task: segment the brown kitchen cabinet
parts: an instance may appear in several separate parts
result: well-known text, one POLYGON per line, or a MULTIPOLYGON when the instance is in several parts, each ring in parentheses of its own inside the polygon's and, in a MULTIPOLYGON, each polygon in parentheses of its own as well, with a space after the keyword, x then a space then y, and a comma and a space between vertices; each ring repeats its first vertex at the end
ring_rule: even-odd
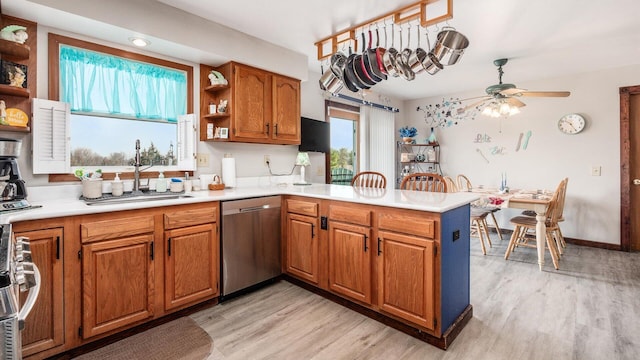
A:
MULTIPOLYGON (((22 337, 23 356, 28 356, 64 345, 64 323, 63 261, 62 257, 64 240, 63 235, 63 228, 53 228, 40 230, 20 231, 20 225, 14 226, 15 237, 27 237, 30 242, 31 254, 33 261, 38 267, 41 277, 40 290, 37 301, 26 319, 24 329, 21 333, 22 337)), ((20 298, 22 305, 26 300, 27 292, 20 293, 20 298)))
POLYGON ((372 301, 372 267, 371 254, 373 250, 371 236, 371 212, 368 208, 339 205, 332 203, 329 207, 329 290, 354 300, 370 305, 372 301))
POLYGON ((285 234, 286 251, 285 256, 285 267, 284 272, 321 287, 321 269, 319 227, 319 203, 312 200, 307 200, 287 199, 285 202, 285 234))
POLYGON ((0 84, 0 100, 4 100, 7 109, 12 108, 16 108, 26 113, 29 119, 26 126, 15 126, 0 124, 0 131, 30 132, 31 116, 31 97, 37 93, 37 62, 36 58, 37 50, 37 23, 22 19, 5 15, 0 15, 0 28, 10 25, 19 25, 27 28, 28 39, 22 44, 3 39, 0 39, 0 57, 1 59, 27 66, 26 83, 27 87, 16 87, 3 84, 0 84))
POLYGON ((217 223, 217 205, 208 204, 204 206, 189 206, 177 207, 164 214, 165 262, 165 310, 175 310, 219 295, 219 233, 217 223))
POLYGON ((202 141, 212 140, 217 141, 247 142, 271 144, 300 144, 300 82, 301 81, 235 62, 230 62, 217 67, 213 67, 201 64, 200 68, 201 76, 201 108, 200 137, 202 141), (223 86, 211 86, 208 77, 210 70, 219 71, 230 84, 223 86), (228 128, 228 138, 211 138, 207 132, 207 128, 211 124, 215 127, 228 128), (219 105, 220 100, 228 100, 226 114, 209 114, 209 104, 219 105))
POLYGON ((155 279, 154 262, 155 255, 154 234, 154 218, 151 214, 132 217, 124 216, 107 218, 103 216, 103 220, 81 223, 82 261, 82 337, 85 339, 152 318, 154 314, 154 283, 155 279))
POLYGON ((414 213, 397 211, 391 212, 379 212, 378 217, 377 249, 378 267, 378 289, 377 304, 380 311, 390 314, 430 330, 436 330, 437 323, 436 302, 436 250, 437 246, 436 229, 437 219, 414 213))

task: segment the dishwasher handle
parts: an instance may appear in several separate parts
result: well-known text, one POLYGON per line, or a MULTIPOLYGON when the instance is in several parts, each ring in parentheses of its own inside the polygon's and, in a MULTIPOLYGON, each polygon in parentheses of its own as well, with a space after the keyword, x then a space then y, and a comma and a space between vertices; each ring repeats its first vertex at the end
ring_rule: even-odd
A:
POLYGON ((271 208, 271 205, 267 204, 263 205, 244 208, 240 208, 239 211, 239 213, 243 213, 259 211, 269 209, 271 208))

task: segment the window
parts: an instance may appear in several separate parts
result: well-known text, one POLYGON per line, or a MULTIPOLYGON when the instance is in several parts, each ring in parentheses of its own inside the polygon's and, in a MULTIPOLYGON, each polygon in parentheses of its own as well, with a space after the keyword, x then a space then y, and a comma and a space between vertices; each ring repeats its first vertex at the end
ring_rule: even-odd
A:
POLYGON ((195 117, 183 115, 193 112, 193 67, 57 35, 49 34, 50 87, 50 98, 70 104, 68 158, 71 167, 100 168, 105 172, 130 171, 135 152, 135 139, 141 139, 141 156, 143 164, 152 164, 159 170, 194 170, 195 117))
POLYGON ((358 108, 336 103, 331 103, 327 109, 330 126, 330 142, 329 167, 328 165, 330 183, 335 184, 349 185, 354 175, 358 170, 358 159, 357 155, 358 143, 358 121, 359 117, 358 108))

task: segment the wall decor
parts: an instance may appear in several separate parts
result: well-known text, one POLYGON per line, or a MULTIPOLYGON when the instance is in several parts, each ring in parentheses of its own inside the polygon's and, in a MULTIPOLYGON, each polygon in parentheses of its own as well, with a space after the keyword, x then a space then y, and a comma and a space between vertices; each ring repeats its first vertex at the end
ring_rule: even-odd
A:
POLYGON ((506 155, 506 147, 500 146, 494 146, 490 148, 489 147, 490 154, 493 155, 506 155))
POLYGON ((490 163, 489 159, 487 158, 481 150, 480 148, 476 148, 477 153, 488 163, 490 163))
POLYGON ((473 142, 476 143, 491 143, 492 141, 492 137, 485 133, 485 134, 478 133, 476 136, 476 137, 473 142))
POLYGON ((525 134, 521 132, 519 135, 518 141, 517 142, 515 152, 516 150, 516 152, 520 150, 521 144, 521 143, 524 135, 525 134))
POLYGON ((522 146, 522 150, 526 150, 528 145, 529 140, 532 135, 532 131, 530 129, 525 135, 522 146))
POLYGON ((424 120, 428 127, 449 127, 457 124, 462 120, 473 120, 479 112, 477 108, 472 108, 467 110, 466 111, 459 98, 451 98, 447 99, 443 98, 442 102, 417 107, 415 111, 422 111, 424 114, 424 120))

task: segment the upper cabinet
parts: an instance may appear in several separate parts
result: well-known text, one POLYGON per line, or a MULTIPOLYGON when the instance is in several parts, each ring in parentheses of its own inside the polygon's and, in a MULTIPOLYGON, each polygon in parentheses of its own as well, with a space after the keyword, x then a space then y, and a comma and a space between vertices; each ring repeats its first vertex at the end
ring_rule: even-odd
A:
POLYGON ((36 56, 37 42, 37 23, 5 15, 0 15, 0 29, 10 25, 25 26, 28 37, 24 44, 0 38, 0 57, 2 61, 0 65, 0 100, 4 100, 6 115, 4 119, 0 119, 0 131, 6 131, 29 132, 31 124, 31 97, 36 96, 37 72, 36 56), (16 71, 21 72, 25 67, 24 78, 22 85, 9 85, 9 74, 16 71))
POLYGON ((216 68, 205 65, 200 65, 201 91, 201 101, 200 140, 205 141, 225 141, 276 144, 300 144, 300 81, 249 66, 233 62, 229 62, 216 68), (229 82, 225 85, 211 85, 209 75, 212 70, 218 71, 229 82), (220 111, 220 106, 226 101, 225 111, 220 111))

